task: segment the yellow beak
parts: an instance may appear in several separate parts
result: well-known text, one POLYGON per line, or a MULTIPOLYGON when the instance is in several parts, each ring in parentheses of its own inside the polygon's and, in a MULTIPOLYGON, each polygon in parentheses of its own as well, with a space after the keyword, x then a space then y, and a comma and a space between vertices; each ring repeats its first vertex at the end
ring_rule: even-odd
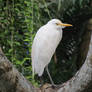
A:
POLYGON ((73 26, 70 24, 59 23, 56 25, 67 26, 73 26))

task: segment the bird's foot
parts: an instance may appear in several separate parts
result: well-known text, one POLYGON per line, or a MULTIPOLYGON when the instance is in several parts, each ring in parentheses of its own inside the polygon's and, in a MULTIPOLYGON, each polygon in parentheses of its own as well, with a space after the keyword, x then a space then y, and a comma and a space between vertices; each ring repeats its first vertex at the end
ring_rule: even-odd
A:
POLYGON ((54 88, 52 89, 59 88, 59 85, 54 84, 53 83, 51 87, 54 88))
POLYGON ((57 85, 53 83, 51 86, 54 87, 58 86, 57 85))
POLYGON ((51 86, 53 89, 57 89, 61 87, 61 85, 52 84, 51 86))

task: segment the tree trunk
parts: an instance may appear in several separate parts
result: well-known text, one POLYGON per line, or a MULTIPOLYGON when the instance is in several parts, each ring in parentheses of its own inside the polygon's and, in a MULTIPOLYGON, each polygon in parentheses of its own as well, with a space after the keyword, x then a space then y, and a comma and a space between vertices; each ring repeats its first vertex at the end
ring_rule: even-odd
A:
POLYGON ((31 83, 30 85, 30 82, 29 82, 24 78, 22 74, 18 72, 15 68, 4 55, 0 47, 0 92, 36 92, 36 88, 33 87, 31 83))
MULTIPOLYGON (((18 72, 14 66, 9 61, 5 56, 2 51, 0 47, 0 92, 82 92, 86 89, 91 85, 92 85, 92 34, 91 34, 91 38, 89 46, 89 48, 86 60, 85 61, 85 62, 81 68, 75 75, 74 77, 65 83, 59 86, 60 87, 53 88, 48 85, 44 85, 43 87, 39 88, 34 87, 31 83, 24 78, 22 74, 18 72)), ((90 32, 91 33, 91 29, 90 32)))

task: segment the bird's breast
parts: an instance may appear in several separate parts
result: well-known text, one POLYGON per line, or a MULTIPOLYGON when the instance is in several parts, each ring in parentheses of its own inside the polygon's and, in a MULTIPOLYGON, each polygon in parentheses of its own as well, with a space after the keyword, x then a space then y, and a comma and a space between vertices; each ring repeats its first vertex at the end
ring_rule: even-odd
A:
POLYGON ((44 39, 43 37, 44 41, 45 41, 49 47, 49 43, 50 45, 51 43, 50 48, 55 48, 55 50, 58 45, 62 37, 62 31, 58 30, 53 29, 55 30, 51 29, 51 30, 47 30, 47 31, 48 32, 44 33, 44 39))

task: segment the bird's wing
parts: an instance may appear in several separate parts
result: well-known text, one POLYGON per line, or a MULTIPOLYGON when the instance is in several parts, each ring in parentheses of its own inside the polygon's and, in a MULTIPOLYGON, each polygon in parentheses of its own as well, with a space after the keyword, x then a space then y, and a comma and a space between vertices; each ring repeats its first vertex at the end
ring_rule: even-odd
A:
POLYGON ((46 65, 48 65, 48 64, 50 61, 56 49, 56 48, 59 43, 61 39, 61 37, 60 33, 59 33, 55 30, 56 31, 46 28, 48 27, 44 26, 43 27, 39 29, 34 39, 32 47, 32 66, 33 72, 37 73, 40 77, 41 76, 43 72, 46 65))

